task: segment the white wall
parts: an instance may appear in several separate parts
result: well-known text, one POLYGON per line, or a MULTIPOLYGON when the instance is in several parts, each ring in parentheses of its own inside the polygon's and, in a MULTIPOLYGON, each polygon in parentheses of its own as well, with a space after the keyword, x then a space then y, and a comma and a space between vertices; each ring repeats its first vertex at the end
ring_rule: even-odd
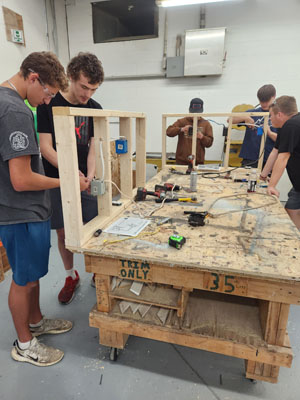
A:
POLYGON ((0 72, 0 81, 2 82, 17 72, 23 59, 30 53, 34 51, 45 51, 49 50, 49 44, 47 36, 47 29, 45 9, 45 4, 43 0, 0 0, 0 49, 1 53, 0 72), (23 21, 26 46, 7 41, 3 15, 2 6, 6 7, 19 14, 22 15, 23 21))
MULTIPOLYGON (((300 82, 299 74, 300 68, 300 54, 298 50, 300 39, 300 26, 299 22, 300 8, 299 0, 241 0, 225 3, 210 4, 206 6, 206 28, 226 26, 226 45, 227 57, 223 75, 214 77, 137 79, 106 81, 94 96, 106 109, 114 109, 142 111, 147 112, 147 151, 161 151, 161 113, 187 111, 190 98, 201 97, 205 103, 205 112, 229 112, 234 105, 244 103, 257 104, 256 91, 262 84, 272 83, 276 86, 278 95, 284 94, 295 95, 299 102, 300 82)), ((90 0, 72 0, 67 7, 70 48, 71 57, 81 50, 94 52, 102 60, 107 77, 132 75, 163 74, 162 65, 165 8, 160 10, 159 27, 159 38, 153 39, 123 42, 94 44, 92 37, 92 17, 90 0)), ((168 56, 174 56, 176 36, 188 29, 195 29, 199 28, 200 6, 168 8, 168 56)), ((212 159, 220 158, 223 142, 220 128, 214 124, 215 142, 212 148, 207 151, 207 158, 212 159)), ((175 148, 175 139, 169 141, 169 149, 175 148)))

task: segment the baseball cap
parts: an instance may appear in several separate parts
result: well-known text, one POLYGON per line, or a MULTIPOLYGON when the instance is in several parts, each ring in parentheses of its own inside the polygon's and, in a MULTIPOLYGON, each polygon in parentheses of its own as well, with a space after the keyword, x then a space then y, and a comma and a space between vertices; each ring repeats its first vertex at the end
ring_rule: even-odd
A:
POLYGON ((191 100, 189 110, 190 113, 199 113, 203 112, 203 100, 202 100, 199 98, 195 98, 191 100))

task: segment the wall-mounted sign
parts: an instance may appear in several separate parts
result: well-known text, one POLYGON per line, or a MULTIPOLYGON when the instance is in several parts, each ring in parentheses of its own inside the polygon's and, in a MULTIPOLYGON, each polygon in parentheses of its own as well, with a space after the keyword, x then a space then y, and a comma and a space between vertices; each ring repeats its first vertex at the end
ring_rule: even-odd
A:
POLYGON ((16 43, 20 43, 23 44, 24 42, 24 37, 23 32, 22 30, 12 29, 11 28, 12 41, 16 43))

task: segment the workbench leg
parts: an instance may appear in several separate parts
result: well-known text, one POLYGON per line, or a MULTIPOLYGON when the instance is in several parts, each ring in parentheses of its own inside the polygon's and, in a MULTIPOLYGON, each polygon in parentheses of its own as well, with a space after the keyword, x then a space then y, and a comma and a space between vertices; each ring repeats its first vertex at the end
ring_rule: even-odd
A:
POLYGON ((99 343, 106 346, 115 348, 122 349, 124 348, 126 343, 129 336, 129 335, 118 332, 112 331, 107 330, 103 328, 99 328, 99 343))
POLYGON ((106 312, 110 312, 112 307, 112 303, 109 295, 111 284, 111 277, 106 275, 96 274, 95 275, 96 296, 97 298, 97 307, 98 311, 106 312))
MULTIPOLYGON (((286 330, 288 319, 290 305, 288 304, 265 301, 260 301, 260 311, 261 325, 262 327, 264 340, 269 344, 290 347, 285 344, 286 334, 286 330)), ((246 377, 252 379, 261 380, 273 383, 278 382, 279 367, 277 366, 246 360, 246 377)))

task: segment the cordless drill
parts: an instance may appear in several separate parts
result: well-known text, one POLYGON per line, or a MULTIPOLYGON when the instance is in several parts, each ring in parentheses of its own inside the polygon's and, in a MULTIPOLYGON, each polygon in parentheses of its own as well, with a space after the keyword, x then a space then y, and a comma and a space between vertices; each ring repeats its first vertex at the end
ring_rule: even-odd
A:
POLYGON ((166 191, 161 189, 162 190, 155 190, 155 192, 151 191, 148 191, 146 188, 142 187, 138 187, 137 192, 135 199, 135 201, 145 201, 147 195, 150 195, 158 198, 159 199, 164 199, 166 196, 166 191))

